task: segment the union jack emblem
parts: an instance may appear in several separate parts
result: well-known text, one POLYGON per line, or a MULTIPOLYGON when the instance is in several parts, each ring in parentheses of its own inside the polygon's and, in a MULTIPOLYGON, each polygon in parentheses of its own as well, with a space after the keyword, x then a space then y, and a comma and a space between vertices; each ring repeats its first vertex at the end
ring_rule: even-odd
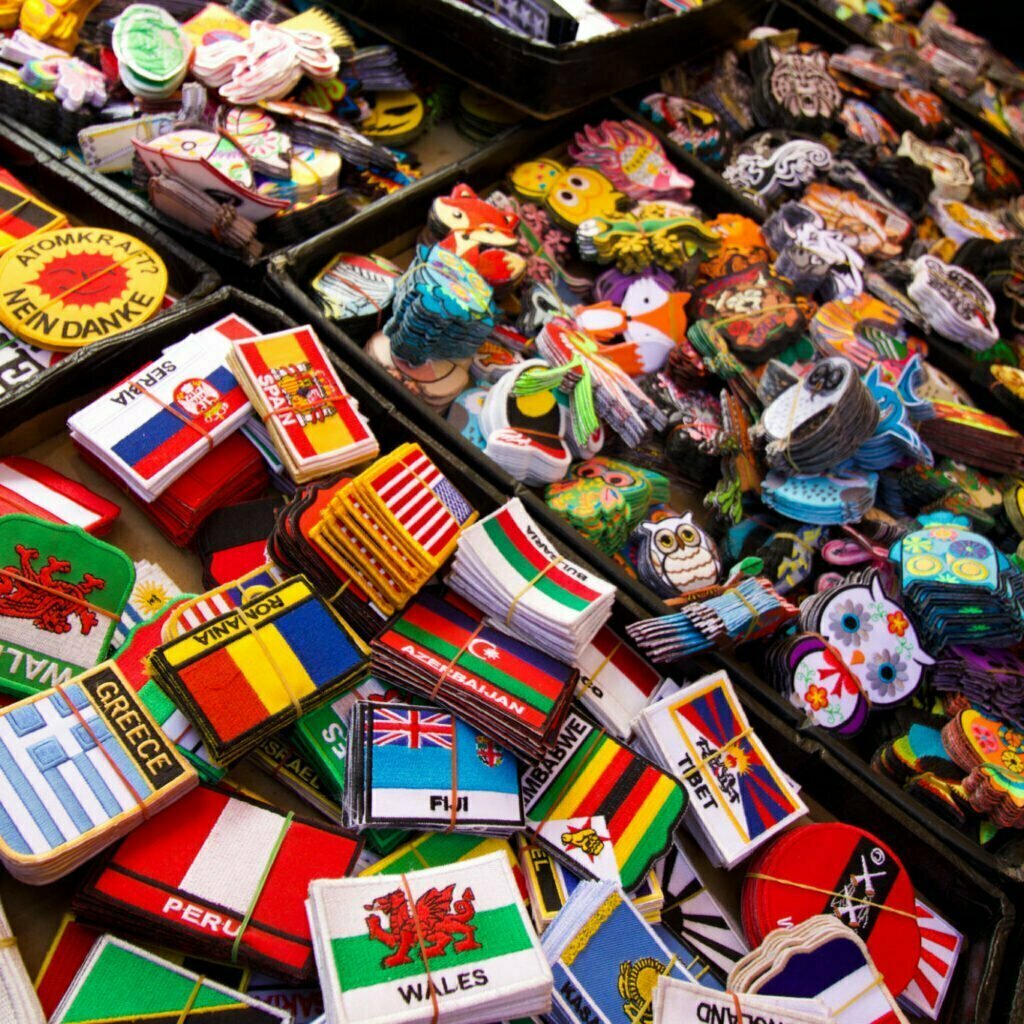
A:
POLYGON ((440 712, 423 712, 416 710, 393 710, 386 708, 373 708, 373 746, 391 745, 419 749, 433 746, 452 750, 453 740, 453 720, 451 714, 440 712))

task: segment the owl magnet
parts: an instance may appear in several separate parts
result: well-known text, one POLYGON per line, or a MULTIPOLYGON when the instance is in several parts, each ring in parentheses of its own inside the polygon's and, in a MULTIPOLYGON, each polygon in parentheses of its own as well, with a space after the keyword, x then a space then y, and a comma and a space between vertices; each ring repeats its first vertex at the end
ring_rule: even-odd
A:
POLYGON ((722 572, 722 566, 717 544, 696 522, 690 512, 652 522, 642 522, 634 532, 632 539, 637 545, 635 562, 640 580, 661 597, 670 598, 716 585, 722 572))
POLYGON ((854 735, 866 725, 870 707, 858 679, 840 652, 820 635, 803 632, 796 636, 782 639, 769 650, 767 662, 775 683, 797 708, 805 713, 814 724, 842 735, 854 735))
POLYGON ((805 632, 816 633, 840 655, 873 707, 886 707, 904 703, 917 691, 934 660, 924 647, 910 610, 905 604, 889 597, 884 590, 877 570, 867 570, 859 580, 841 584, 805 600, 801 606, 800 625, 805 632))
POLYGON ((767 441, 766 456, 771 466, 791 472, 812 474, 827 472, 847 459, 873 434, 879 419, 879 408, 849 361, 841 358, 830 358, 818 362, 808 374, 783 392, 766 408, 759 427, 767 441))

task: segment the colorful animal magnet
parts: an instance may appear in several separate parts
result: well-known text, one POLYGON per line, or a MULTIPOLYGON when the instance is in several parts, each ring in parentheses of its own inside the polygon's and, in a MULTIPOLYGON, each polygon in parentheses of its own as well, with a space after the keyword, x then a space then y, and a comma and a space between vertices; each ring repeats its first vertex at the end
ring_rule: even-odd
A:
POLYGON ((453 252, 471 264, 492 287, 507 289, 516 285, 526 272, 526 261, 516 249, 519 244, 519 215, 503 210, 482 199, 468 185, 458 184, 449 195, 435 198, 429 217, 428 229, 444 249, 453 252))
POLYGON ((684 202, 688 200, 694 183, 691 178, 677 170, 669 161, 660 142, 652 132, 630 120, 618 122, 607 120, 596 126, 588 125, 576 133, 569 147, 569 154, 578 164, 601 171, 618 191, 635 200, 658 199, 672 199, 684 202))
POLYGON ((790 283, 778 275, 766 264, 757 264, 731 274, 715 278, 697 289, 694 298, 695 316, 713 323, 734 352, 745 361, 758 363, 766 361, 802 336, 806 328, 808 304, 800 299, 790 283))
POLYGON ((517 194, 529 200, 541 200, 558 223, 573 230, 586 220, 600 216, 614 219, 625 198, 600 171, 586 167, 574 167, 567 169, 560 163, 550 160, 539 160, 517 165, 510 174, 510 183, 517 194))
POLYGON ((905 607, 888 596, 882 588, 878 572, 870 572, 863 582, 844 583, 806 600, 801 607, 800 626, 807 632, 816 633, 842 657, 873 707, 885 707, 905 702, 917 691, 934 660, 924 649, 910 614, 905 607))
POLYGON ((663 286, 655 274, 648 273, 635 278, 627 285, 619 303, 603 302, 575 309, 573 317, 578 325, 601 343, 601 351, 632 375, 652 373, 662 368, 674 347, 684 340, 687 326, 686 306, 691 294, 663 286))
POLYGON ((632 537, 638 544, 636 559, 637 571, 642 581, 659 595, 667 598, 698 591, 717 584, 722 570, 721 558, 714 540, 695 522, 691 512, 682 515, 641 523, 632 537))

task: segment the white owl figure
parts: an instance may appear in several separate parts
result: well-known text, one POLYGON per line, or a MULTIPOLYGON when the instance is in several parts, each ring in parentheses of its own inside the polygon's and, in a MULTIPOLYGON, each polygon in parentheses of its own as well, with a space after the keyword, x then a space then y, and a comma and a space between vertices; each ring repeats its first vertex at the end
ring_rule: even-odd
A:
POLYGON ((828 592, 828 597, 821 609, 818 632, 836 649, 857 679, 873 707, 902 703, 914 693, 922 681, 924 669, 935 661, 923 648, 915 627, 906 610, 883 593, 879 578, 875 573, 868 584, 841 585, 828 592))
POLYGON ((693 519, 692 512, 682 515, 641 523, 634 532, 633 537, 638 546, 636 562, 638 574, 643 582, 660 596, 667 598, 684 594, 716 584, 721 571, 721 559, 715 542, 693 519))

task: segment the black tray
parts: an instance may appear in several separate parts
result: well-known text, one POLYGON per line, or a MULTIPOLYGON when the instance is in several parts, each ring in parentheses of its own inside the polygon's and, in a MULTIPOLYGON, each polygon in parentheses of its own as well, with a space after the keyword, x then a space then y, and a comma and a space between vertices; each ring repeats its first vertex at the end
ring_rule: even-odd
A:
POLYGON ((736 21, 759 0, 705 0, 705 5, 685 14, 670 13, 589 41, 555 45, 528 38, 496 24, 484 14, 454 0, 329 0, 328 5, 390 40, 541 118, 550 118, 584 106, 700 53, 703 49, 734 36, 736 21))
MULTIPOLYGON (((754 22, 782 29, 798 29, 801 40, 813 42, 832 50, 838 50, 854 42, 869 42, 845 22, 831 18, 811 0, 775 0, 762 6, 762 16, 754 22)), ((920 331, 929 345, 929 361, 964 385, 981 408, 1004 418, 1017 429, 1024 429, 1018 406, 1011 400, 991 391, 985 368, 973 360, 965 349, 932 333, 920 331)), ((744 195, 725 182, 721 175, 676 143, 656 124, 639 111, 639 100, 647 93, 657 90, 657 82, 649 82, 626 91, 612 101, 620 108, 620 117, 629 116, 658 134, 674 163, 693 178, 713 179, 731 205, 730 210, 763 222, 767 215, 744 195)), ((1011 165, 1024 177, 1024 149, 1014 153, 1012 143, 990 126, 985 125, 994 136, 989 139, 1011 165)), ((962 103, 953 96, 949 104, 955 122, 968 127, 982 127, 973 123, 979 119, 962 103)))
MULTIPOLYGON (((1024 147, 983 118, 975 107, 963 99, 947 86, 937 83, 932 90, 944 100, 953 115, 953 119, 963 126, 977 130, 999 151, 1018 175, 1024 175, 1024 147)), ((835 17, 814 0, 793 0, 794 4, 802 8, 808 16, 816 21, 842 45, 858 44, 875 45, 868 33, 861 31, 854 25, 835 17)), ((996 5, 955 3, 950 5, 958 15, 958 22, 969 28, 967 19, 961 19, 956 11, 958 6, 972 11, 976 8, 983 11, 996 5)), ((998 30, 991 20, 985 19, 974 26, 973 31, 981 34, 998 30)))
MULTIPOLYGON (((23 136, 0 123, 0 163, 42 198, 69 215, 77 223, 111 228, 137 236, 161 255, 168 270, 168 291, 177 297, 175 305, 155 318, 159 320, 185 309, 217 287, 220 276, 208 265, 186 248, 168 237, 143 216, 106 196, 87 178, 26 140, 23 136)), ((117 351, 131 351, 148 324, 75 351, 12 395, 0 398, 0 433, 49 406, 74 396, 82 387, 82 371, 90 372, 117 351)))
MULTIPOLYGON (((0 113, 0 133, 24 140, 22 144, 45 160, 64 165, 98 192, 107 196, 130 211, 138 218, 149 223, 179 241, 188 252, 195 253, 216 268, 225 282, 255 293, 260 290, 268 261, 271 256, 288 248, 289 242, 266 242, 261 256, 251 259, 241 252, 221 245, 209 234, 191 229, 153 207, 145 193, 125 185, 123 175, 111 175, 92 171, 66 147, 45 137, 32 127, 0 113)), ((400 191, 376 200, 370 205, 375 212, 409 189, 425 189, 433 193, 435 186, 433 182, 448 169, 444 166, 427 174, 416 183, 400 191)), ((322 223, 341 220, 349 216, 350 207, 339 194, 335 199, 325 201, 333 204, 330 215, 321 211, 322 223)), ((291 231, 304 238, 310 234, 293 227, 291 231)), ((501 133, 498 138, 518 130, 516 125, 501 133)))
MULTIPOLYGON (((342 251, 375 252, 386 246, 414 238, 424 223, 433 195, 418 190, 401 194, 384 210, 370 211, 270 260, 268 285, 296 315, 315 324, 322 339, 370 380, 427 433, 439 438, 481 477, 506 494, 518 494, 536 521, 579 559, 587 561, 648 614, 659 615, 672 611, 661 599, 557 516, 536 492, 511 477, 450 426, 446 420, 418 400, 367 356, 358 342, 324 316, 308 291, 308 282, 334 254, 342 251)), ((741 648, 738 656, 728 654, 720 656, 733 678, 777 714, 800 730, 811 732, 831 754, 903 808, 906 813, 989 873, 1024 882, 1024 836, 1005 844, 997 854, 983 848, 922 805, 912 800, 890 780, 872 771, 868 763, 850 745, 815 728, 806 717, 767 684, 741 648)), ((439 194, 461 180, 481 191, 501 180, 508 168, 519 160, 531 159, 566 140, 581 124, 611 117, 637 116, 634 111, 616 101, 599 104, 579 114, 525 130, 490 147, 454 168, 437 182, 439 194)), ((738 212, 764 219, 755 206, 726 185, 721 176, 672 143, 671 158, 695 180, 694 200, 710 212, 738 212)), ((665 136, 655 125, 650 126, 665 142, 665 136)), ((802 16, 800 9, 792 8, 796 20, 802 16)))
MULTIPOLYGON (((825 817, 833 817, 865 829, 890 845, 906 866, 918 892, 965 934, 965 946, 941 1021, 946 1024, 976 1021, 980 1024, 996 1024, 1007 1019, 995 1005, 997 981, 1008 962, 1009 940, 1016 916, 1008 896, 929 834, 923 832, 897 803, 886 796, 866 792, 858 774, 832 756, 817 740, 794 730, 770 710, 741 694, 752 724, 781 767, 801 785, 804 796, 822 808, 825 817)), ((107 388, 174 341, 234 311, 265 332, 291 327, 294 321, 273 306, 228 287, 223 289, 140 329, 140 337, 133 351, 119 350, 90 374, 89 388, 107 388)), ((344 382, 370 420, 385 450, 406 440, 417 440, 482 514, 488 514, 506 500, 506 495, 478 476, 476 470, 447 449, 446 441, 426 433, 341 357, 334 357, 344 382)), ((15 930, 40 907, 50 916, 74 890, 77 874, 50 886, 28 888, 10 879, 3 881, 4 900, 15 930)), ((620 595, 614 611, 616 629, 647 612, 627 595, 620 595)), ((56 408, 19 430, 39 436, 41 430, 61 428, 56 408)), ((716 666, 696 659, 681 667, 678 679, 694 679, 716 666)), ((556 547, 586 565, 588 560, 570 549, 563 537, 552 535, 556 547)), ((17 436, 0 437, 0 452, 19 451, 17 436)), ((47 937, 36 935, 43 948, 30 951, 41 956, 47 937)))

